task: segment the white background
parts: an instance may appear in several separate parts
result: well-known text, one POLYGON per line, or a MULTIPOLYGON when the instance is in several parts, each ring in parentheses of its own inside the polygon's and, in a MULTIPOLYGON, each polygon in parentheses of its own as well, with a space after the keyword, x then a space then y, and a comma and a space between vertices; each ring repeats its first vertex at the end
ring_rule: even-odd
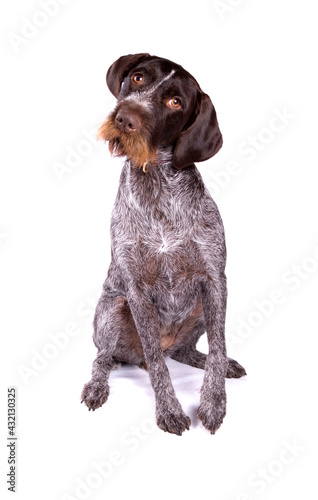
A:
POLYGON ((7 387, 18 387, 18 490, 14 499, 127 499, 198 498, 226 500, 317 498, 316 463, 317 436, 315 408, 316 386, 318 229, 317 224, 317 48, 315 1, 241 0, 207 1, 123 1, 117 2, 73 0, 58 3, 22 0, 1 4, 1 177, 0 192, 1 326, 1 492, 6 493, 7 453, 7 387), (203 372, 168 360, 176 392, 193 425, 182 437, 165 434, 154 425, 154 400, 147 373, 135 367, 125 367, 111 374, 111 395, 106 405, 94 413, 79 403, 82 385, 89 380, 94 353, 91 319, 110 261, 109 221, 122 161, 111 159, 106 146, 86 139, 115 104, 105 84, 105 74, 111 63, 123 54, 145 52, 169 58, 188 69, 214 101, 225 143, 216 157, 198 166, 223 216, 227 239, 229 300, 227 322, 228 352, 245 366, 249 376, 237 381, 227 381, 228 411, 222 427, 212 437, 195 418, 203 372), (248 154, 246 142, 258 140, 248 154), (286 118, 274 119, 279 113, 286 118))

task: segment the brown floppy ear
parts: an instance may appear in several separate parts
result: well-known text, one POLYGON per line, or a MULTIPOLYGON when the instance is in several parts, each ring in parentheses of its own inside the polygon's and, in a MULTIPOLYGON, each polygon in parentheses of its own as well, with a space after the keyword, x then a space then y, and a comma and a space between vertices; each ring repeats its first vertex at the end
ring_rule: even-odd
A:
POLYGON ((197 113, 193 123, 181 133, 176 143, 172 162, 175 168, 181 169, 194 163, 206 160, 215 155, 219 150, 223 143, 222 135, 219 128, 215 109, 208 95, 200 91, 197 113))
POLYGON ((141 53, 139 54, 131 54, 121 57, 113 63, 110 67, 107 72, 106 78, 106 82, 109 88, 113 95, 117 98, 119 94, 123 78, 124 78, 134 66, 138 65, 141 61, 151 56, 147 53, 141 53))

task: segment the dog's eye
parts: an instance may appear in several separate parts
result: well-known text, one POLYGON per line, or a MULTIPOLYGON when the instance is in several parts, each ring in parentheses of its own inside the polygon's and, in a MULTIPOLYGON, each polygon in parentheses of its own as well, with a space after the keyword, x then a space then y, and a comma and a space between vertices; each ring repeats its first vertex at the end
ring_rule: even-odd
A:
POLYGON ((135 84, 140 85, 143 83, 144 79, 142 74, 136 74, 132 76, 132 80, 135 84))
POLYGON ((181 99, 177 97, 174 97, 167 102, 167 106, 176 109, 180 109, 181 107, 181 99))

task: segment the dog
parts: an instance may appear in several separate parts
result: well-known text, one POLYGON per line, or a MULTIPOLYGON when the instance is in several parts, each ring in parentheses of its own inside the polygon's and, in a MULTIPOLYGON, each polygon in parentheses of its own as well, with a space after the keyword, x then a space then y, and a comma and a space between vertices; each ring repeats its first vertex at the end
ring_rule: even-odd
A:
POLYGON ((143 53, 121 57, 112 64, 106 75, 107 86, 118 101, 115 109, 101 125, 98 133, 100 138, 108 142, 112 155, 126 158, 120 179, 119 188, 111 218, 111 263, 95 313, 93 339, 98 351, 92 370, 92 379, 83 388, 82 399, 91 411, 105 404, 109 394, 108 378, 113 366, 122 363, 131 363, 147 369, 155 396, 157 425, 163 430, 180 436, 190 425, 190 419, 184 412, 176 396, 164 358, 168 356, 177 361, 205 370, 197 416, 212 435, 220 427, 226 412, 225 377, 239 378, 247 373, 237 361, 226 357, 225 324, 227 289, 225 272, 226 252, 223 224, 217 207, 204 184, 194 162, 201 162, 214 156, 222 146, 222 138, 214 106, 197 82, 183 67, 166 59, 143 53), (206 356, 196 349, 197 341, 205 331, 207 335, 209 352, 206 356))

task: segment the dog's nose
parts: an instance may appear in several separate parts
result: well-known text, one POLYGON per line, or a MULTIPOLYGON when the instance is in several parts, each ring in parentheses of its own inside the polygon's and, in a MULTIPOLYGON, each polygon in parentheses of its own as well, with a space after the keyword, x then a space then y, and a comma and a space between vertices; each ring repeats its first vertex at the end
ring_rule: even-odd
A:
POLYGON ((139 116, 137 114, 130 111, 122 110, 120 110, 117 114, 115 118, 115 121, 118 128, 123 132, 129 133, 137 131, 141 126, 141 120, 139 116))

